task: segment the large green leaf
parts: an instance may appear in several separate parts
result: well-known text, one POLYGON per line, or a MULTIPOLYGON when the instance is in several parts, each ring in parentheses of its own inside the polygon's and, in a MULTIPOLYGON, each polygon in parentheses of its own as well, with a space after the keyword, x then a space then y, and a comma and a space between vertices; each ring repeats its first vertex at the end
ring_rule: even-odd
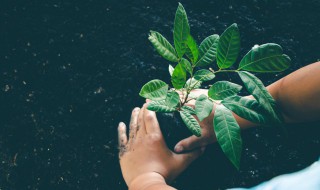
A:
POLYGON ((216 35, 212 35, 204 39, 199 48, 199 59, 197 63, 194 65, 199 66, 205 66, 209 65, 214 61, 216 57, 216 53, 219 39, 219 36, 215 34, 216 35))
POLYGON ((242 149, 242 141, 240 132, 240 128, 238 124, 233 116, 232 112, 223 106, 219 104, 216 108, 214 116, 214 129, 217 139, 217 140, 221 147, 224 153, 237 169, 239 169, 242 149))
POLYGON ((268 43, 260 46, 255 46, 243 57, 241 61, 238 69, 240 70, 244 70, 256 72, 279 72, 285 70, 290 66, 291 60, 288 56, 282 53, 283 51, 281 47, 277 44, 272 43, 268 43))
POLYGON ((174 112, 176 109, 174 107, 170 107, 166 104, 166 100, 161 100, 159 101, 155 101, 149 102, 147 107, 148 109, 149 110, 159 112, 165 112, 163 113, 174 112))
POLYGON ((204 69, 200 69, 202 70, 198 70, 194 75, 194 78, 197 80, 202 81, 202 82, 211 80, 216 77, 215 76, 211 71, 204 69))
POLYGON ((187 40, 186 44, 187 46, 186 53, 187 57, 191 60, 192 63, 196 63, 196 62, 198 59, 199 54, 199 50, 196 42, 193 37, 189 34, 187 40))
POLYGON ((142 87, 140 92, 139 95, 145 98, 156 101, 165 99, 168 91, 168 85, 164 82, 160 80, 156 79, 154 80, 152 80, 147 83, 142 87))
POLYGON ((237 26, 238 25, 234 23, 224 31, 219 40, 217 51, 217 63, 219 68, 221 69, 228 68, 233 65, 237 58, 240 50, 240 37, 239 30, 237 26))
POLYGON ((185 88, 193 87, 193 89, 200 88, 202 83, 202 82, 197 80, 193 78, 189 78, 186 83, 185 88))
POLYGON ((183 88, 184 84, 185 86, 186 80, 186 71, 184 66, 182 65, 184 64, 179 63, 174 69, 173 73, 171 77, 171 81, 175 89, 179 89, 183 88))
POLYGON ((195 111, 192 107, 188 106, 183 106, 181 109, 185 111, 190 113, 192 115, 196 115, 196 112, 195 111))
POLYGON ((172 92, 168 92, 167 96, 165 100, 166 105, 169 105, 167 106, 173 108, 176 107, 180 100, 180 97, 178 93, 174 91, 170 91, 172 92))
POLYGON ((187 39, 190 33, 190 29, 186 12, 183 6, 179 3, 175 16, 174 25, 174 45, 179 58, 180 58, 184 55, 185 51, 186 53, 187 45, 186 46, 187 39))
POLYGON ((172 75, 174 70, 173 66, 169 64, 168 70, 170 75, 171 77, 172 75))
POLYGON ((243 87, 237 84, 226 81, 219 81, 215 83, 210 87, 210 88, 208 92, 208 96, 213 99, 217 100, 221 100, 230 96, 232 96, 238 93, 242 88, 243 87))
POLYGON ((269 115, 273 118, 274 122, 279 123, 281 123, 281 119, 278 115, 277 111, 275 109, 275 102, 274 100, 265 87, 261 81, 261 80, 256 77, 252 74, 248 72, 244 71, 239 71, 238 73, 244 84, 249 93, 253 95, 255 98, 269 115))
POLYGON ((192 133, 193 134, 198 137, 202 136, 201 135, 201 130, 200 126, 198 122, 189 112, 184 109, 183 108, 181 112, 180 110, 180 115, 182 119, 186 125, 187 127, 192 133))
POLYGON ((195 104, 195 108, 196 114, 199 120, 201 121, 205 118, 209 116, 211 113, 213 108, 213 104, 208 98, 206 95, 202 94, 197 99, 195 104))
POLYGON ((159 33, 154 31, 150 31, 150 34, 148 38, 154 47, 161 56, 169 61, 176 62, 178 62, 178 58, 176 54, 176 52, 172 45, 167 41, 165 37, 164 37, 159 33))
POLYGON ((179 63, 183 66, 185 70, 189 72, 190 74, 191 75, 193 71, 192 68, 191 63, 186 59, 182 58, 179 63))
POLYGON ((255 100, 235 95, 225 99, 221 102, 224 106, 235 113, 239 116, 250 121, 255 122, 253 123, 265 124, 268 122, 267 117, 263 115, 265 113, 260 104, 255 100))

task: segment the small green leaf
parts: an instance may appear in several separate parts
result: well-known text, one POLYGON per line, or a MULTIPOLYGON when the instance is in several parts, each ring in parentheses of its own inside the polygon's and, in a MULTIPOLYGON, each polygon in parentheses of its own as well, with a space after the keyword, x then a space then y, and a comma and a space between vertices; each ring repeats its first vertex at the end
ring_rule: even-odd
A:
POLYGON ((226 81, 219 81, 215 83, 214 83, 210 88, 208 92, 208 96, 213 99, 218 100, 223 100, 223 99, 236 94, 242 89, 242 86, 241 86, 237 84, 226 81))
POLYGON ((168 68, 170 76, 172 76, 174 70, 173 66, 169 64, 169 67, 168 68))
POLYGON ((198 122, 189 112, 184 109, 183 108, 181 112, 180 110, 180 115, 182 119, 186 125, 188 129, 192 132, 192 134, 198 137, 202 136, 201 135, 201 128, 198 122))
POLYGON ((272 43, 268 43, 260 46, 254 46, 242 59, 239 66, 238 70, 242 69, 243 70, 251 71, 256 72, 278 72, 286 70, 290 65, 291 61, 291 59, 286 55, 282 53, 283 51, 281 47, 277 44, 272 43))
POLYGON ((167 105, 166 104, 166 100, 161 100, 159 101, 152 101, 148 103, 147 109, 153 111, 158 112, 162 112, 166 113, 173 112, 176 110, 174 107, 170 107, 167 105))
POLYGON ((186 56, 190 59, 192 63, 196 63, 196 62, 198 59, 199 54, 199 50, 196 42, 193 37, 189 34, 187 40, 186 44, 187 46, 186 52, 186 56))
POLYGON ((204 69, 200 69, 202 70, 198 70, 194 75, 194 78, 197 80, 202 81, 202 82, 211 80, 216 77, 215 76, 211 71, 204 69))
POLYGON ((190 93, 188 97, 191 99, 196 99, 200 96, 196 93, 190 93))
POLYGON ((178 62, 178 58, 176 54, 176 52, 172 45, 167 41, 165 37, 164 37, 159 33, 154 31, 150 31, 150 34, 148 38, 154 47, 161 56, 169 61, 176 62, 178 62))
POLYGON ((256 100, 251 99, 235 95, 236 96, 232 96, 225 99, 221 102, 224 106, 235 113, 241 117, 250 121, 255 122, 253 123, 265 124, 268 122, 267 117, 263 115, 264 111, 260 105, 256 100))
POLYGON ((156 101, 165 99, 168 91, 168 85, 164 82, 160 80, 156 79, 154 80, 152 80, 147 83, 142 87, 140 92, 139 95, 145 98, 156 101))
POLYGON ((173 91, 170 92, 169 91, 165 100, 165 102, 168 107, 175 108, 179 102, 180 98, 179 94, 177 92, 173 91))
POLYGON ((214 129, 217 139, 217 140, 221 147, 224 153, 237 169, 239 169, 242 149, 242 141, 240 133, 240 128, 238 124, 232 114, 232 112, 223 106, 220 105, 216 107, 216 108, 214 116, 214 129))
POLYGON ((148 103, 148 107, 147 108, 152 111, 161 112, 171 112, 176 111, 176 108, 180 100, 180 97, 178 93, 174 91, 170 91, 172 92, 168 92, 165 100, 155 101, 151 101, 153 102, 148 103))
POLYGON ((219 40, 219 36, 215 34, 216 35, 212 35, 204 39, 199 48, 199 59, 197 63, 194 65, 201 67, 210 65, 215 59, 216 57, 217 48, 219 40))
POLYGON ((172 75, 171 80, 172 83, 175 89, 179 89, 183 88, 184 84, 185 86, 186 80, 186 71, 184 67, 180 62, 175 68, 172 75))
POLYGON ((234 23, 224 31, 219 40, 217 51, 217 63, 219 68, 221 69, 228 68, 233 65, 237 58, 240 50, 240 37, 239 30, 237 26, 238 25, 234 23))
POLYGON ((190 63, 187 59, 182 58, 180 62, 179 62, 184 68, 184 69, 190 73, 191 76, 192 72, 192 67, 190 63))
POLYGON ((175 16, 174 25, 174 45, 179 58, 181 58, 184 54, 186 52, 187 46, 186 44, 188 36, 189 36, 190 32, 190 27, 188 21, 187 15, 185 10, 181 3, 179 3, 175 16))
POLYGON ((195 104, 195 108, 196 114, 198 118, 200 121, 201 122, 204 118, 208 117, 211 113, 213 108, 213 104, 208 98, 206 95, 202 94, 197 99, 195 104))
POLYGON ((196 112, 195 111, 192 107, 188 106, 183 106, 181 109, 185 111, 190 113, 192 115, 196 115, 196 112))
POLYGON ((200 88, 202 83, 202 82, 197 80, 193 78, 189 78, 186 83, 185 88, 193 87, 193 89, 200 88))
POLYGON ((243 71, 238 72, 238 73, 244 84, 249 93, 253 95, 254 97, 273 119, 275 123, 281 123, 281 118, 276 111, 275 106, 275 101, 269 93, 261 81, 251 73, 244 71, 243 71))

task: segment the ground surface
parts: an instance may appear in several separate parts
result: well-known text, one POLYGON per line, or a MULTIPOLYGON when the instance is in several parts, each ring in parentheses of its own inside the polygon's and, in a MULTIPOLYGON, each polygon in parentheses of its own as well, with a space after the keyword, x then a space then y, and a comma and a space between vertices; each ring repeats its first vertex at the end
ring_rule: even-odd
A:
MULTIPOLYGON (((151 79, 158 78, 168 81, 167 62, 159 57, 153 50, 147 39, 149 29, 159 31, 172 42, 172 31, 174 14, 177 6, 177 1, 131 1, 99 0, 81 1, 40 0, 20 1, 8 0, 0 2, 0 186, 0 190, 49 189, 111 189, 126 189, 118 164, 116 141, 116 128, 119 121, 128 122, 131 110, 136 106, 141 106, 143 102, 138 93, 142 85, 151 79)), ((251 0, 245 1, 221 0, 205 1, 182 1, 188 13, 192 33, 199 44, 206 36, 216 33, 221 34, 227 26, 235 22, 239 24, 242 40, 241 57, 254 45, 270 42, 278 43, 292 59, 292 67, 284 73, 275 75, 259 75, 265 83, 269 84, 290 72, 319 59, 319 31, 320 4, 318 0, 299 1, 251 0)), ((301 127, 290 126, 288 139, 280 130, 274 128, 243 131, 244 148, 240 172, 236 172, 223 155, 217 145, 210 146, 204 156, 191 166, 174 184, 178 189, 221 189, 237 186, 250 186, 280 174, 297 170, 306 167, 320 156, 320 132, 318 124, 306 124, 301 127)), ((177 121, 173 120, 171 124, 162 122, 162 126, 177 128, 177 121)), ((222 75, 223 80, 233 79, 240 82, 231 75, 222 75)))

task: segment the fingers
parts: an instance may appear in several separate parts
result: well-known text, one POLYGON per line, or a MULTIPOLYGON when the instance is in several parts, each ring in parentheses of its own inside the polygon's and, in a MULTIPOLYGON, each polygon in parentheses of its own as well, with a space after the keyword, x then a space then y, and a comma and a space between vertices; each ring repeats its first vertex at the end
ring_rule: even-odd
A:
POLYGON ((132 112, 130 123, 130 129, 129 142, 132 138, 133 139, 137 132, 138 126, 138 117, 140 110, 140 108, 136 107, 132 112))
POLYGON ((181 167, 178 168, 185 168, 190 164, 196 159, 204 153, 205 149, 205 147, 200 147, 202 148, 199 148, 190 152, 182 154, 175 154, 175 155, 177 159, 177 165, 181 167))
POLYGON ((151 111, 147 109, 145 109, 144 112, 144 121, 146 129, 146 132, 147 134, 151 133, 155 133, 162 134, 160 128, 155 112, 151 111))
POLYGON ((126 125, 122 122, 120 122, 118 126, 118 139, 119 153, 119 157, 121 157, 124 153, 126 149, 127 141, 128 141, 126 133, 126 125))
POLYGON ((146 109, 146 105, 148 104, 144 104, 139 113, 138 120, 138 130, 137 134, 138 133, 137 135, 142 135, 146 134, 146 132, 144 120, 144 114, 146 109))
POLYGON ((182 140, 176 144, 175 149, 174 147, 175 152, 179 153, 192 150, 196 148, 198 148, 207 145, 205 142, 202 137, 196 137, 194 135, 182 140))

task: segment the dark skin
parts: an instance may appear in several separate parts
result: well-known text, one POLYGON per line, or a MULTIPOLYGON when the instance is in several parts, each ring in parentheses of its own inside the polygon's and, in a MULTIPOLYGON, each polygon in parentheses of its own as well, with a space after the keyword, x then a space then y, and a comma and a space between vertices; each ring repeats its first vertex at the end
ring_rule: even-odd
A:
MULTIPOLYGON (((119 153, 121 167, 123 176, 130 190, 154 190, 158 189, 168 190, 175 189, 167 184, 179 175, 194 160, 202 154, 205 145, 215 142, 215 137, 212 120, 214 112, 200 123, 202 130, 202 136, 198 137, 192 136, 181 141, 175 146, 175 151, 180 153, 180 155, 169 150, 164 141, 155 113, 146 109, 146 104, 140 109, 136 107, 133 111, 130 124, 130 134, 128 139, 126 133, 126 128, 125 124, 121 122, 118 127, 120 154, 119 153), (184 151, 188 151, 188 153, 183 154, 184 151)), ((319 120, 320 106, 320 61, 302 68, 268 86, 267 88, 269 92, 280 106, 285 122, 290 123, 313 121, 319 120)), ((245 128, 257 126, 256 124, 246 120, 234 114, 241 128, 245 128)), ((198 95, 203 94, 207 94, 207 90, 196 90, 192 92, 198 95)), ((194 106, 194 102, 190 101, 188 106, 194 106)))

